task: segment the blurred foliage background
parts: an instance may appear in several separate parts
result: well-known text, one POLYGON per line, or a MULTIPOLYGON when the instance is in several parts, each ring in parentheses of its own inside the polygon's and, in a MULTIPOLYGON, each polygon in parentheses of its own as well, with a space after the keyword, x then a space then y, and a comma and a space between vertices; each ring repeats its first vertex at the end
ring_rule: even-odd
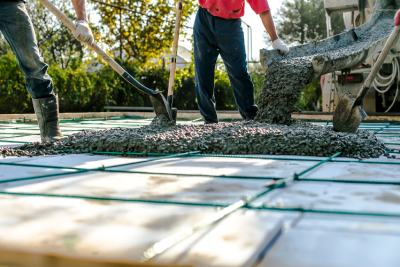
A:
MULTIPOLYGON (((36 1, 29 1, 27 5, 35 27, 40 49, 46 62, 50 65, 49 71, 60 99, 60 112, 86 112, 103 111, 104 106, 151 106, 150 99, 130 86, 93 54, 88 51, 36 1)), ((112 56, 134 76, 148 87, 165 91, 168 83, 168 68, 165 63, 165 58, 172 44, 175 12, 174 7, 176 2, 169 0, 143 0, 139 1, 121 0, 90 0, 90 13, 98 14, 99 23, 91 25, 96 38, 112 56)), ((281 37, 289 43, 299 44, 322 39, 326 37, 325 17, 322 0, 285 0, 278 14, 277 27, 281 37)), ((25 87, 25 81, 14 56, 6 42, 0 37, 0 113, 20 113, 33 112, 31 100, 25 87)), ((194 71, 193 62, 177 70, 175 89, 175 104, 178 109, 197 110, 194 88, 194 71)), ((236 106, 229 80, 222 64, 216 68, 215 82, 217 110, 235 110, 236 106)), ((300 110, 318 110, 321 94, 318 81, 305 87, 298 104, 300 110)), ((190 37, 191 29, 188 23, 197 7, 197 1, 186 1, 184 6, 182 35, 190 37)), ((256 100, 263 88, 264 72, 260 65, 255 64, 249 69, 255 88, 256 100)), ((73 19, 74 15, 70 1, 54 0, 53 2, 73 19)), ((335 31, 340 32, 343 27, 339 17, 334 19, 335 31)))

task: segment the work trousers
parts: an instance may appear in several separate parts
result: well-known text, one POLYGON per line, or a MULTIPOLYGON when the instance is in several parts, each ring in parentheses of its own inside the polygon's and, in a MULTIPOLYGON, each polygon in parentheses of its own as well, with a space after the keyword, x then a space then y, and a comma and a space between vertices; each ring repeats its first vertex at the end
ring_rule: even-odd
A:
POLYGON ((0 4, 0 31, 11 47, 26 78, 26 85, 29 92, 34 99, 49 97, 54 94, 52 81, 47 72, 48 66, 43 60, 39 51, 33 26, 23 1, 18 1, 14 2, 5 2, 0 4))
POLYGON ((200 112, 206 123, 214 123, 218 122, 214 90, 214 75, 217 58, 221 55, 230 79, 231 86, 233 87, 235 100, 241 115, 245 120, 253 120, 258 110, 254 100, 254 87, 247 70, 244 36, 240 19, 224 19, 213 16, 205 9, 200 8, 197 13, 194 26, 194 49, 195 71, 195 87, 198 105, 200 112))

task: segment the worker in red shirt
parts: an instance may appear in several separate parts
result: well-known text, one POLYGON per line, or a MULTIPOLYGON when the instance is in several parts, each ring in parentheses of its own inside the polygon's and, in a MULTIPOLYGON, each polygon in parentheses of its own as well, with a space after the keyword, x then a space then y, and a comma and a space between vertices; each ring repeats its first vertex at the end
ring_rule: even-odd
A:
MULTIPOLYGON (((254 101, 254 87, 247 70, 244 36, 240 18, 244 15, 245 5, 245 0, 199 0, 199 9, 196 16, 194 27, 194 41, 195 79, 195 87, 198 105, 206 124, 218 122, 214 92, 214 74, 216 61, 219 55, 221 55, 228 73, 229 78, 234 91, 235 99, 242 117, 246 120, 253 120, 257 113, 258 109, 254 101)), ((282 54, 289 54, 289 49, 279 38, 276 32, 273 20, 267 0, 246 0, 255 12, 260 15, 261 20, 272 41, 272 46, 282 54)))

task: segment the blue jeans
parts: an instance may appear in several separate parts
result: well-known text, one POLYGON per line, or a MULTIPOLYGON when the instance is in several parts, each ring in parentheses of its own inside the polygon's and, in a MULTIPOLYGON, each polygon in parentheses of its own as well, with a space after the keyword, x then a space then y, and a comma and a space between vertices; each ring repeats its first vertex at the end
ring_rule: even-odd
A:
POLYGON ((244 36, 240 19, 223 19, 213 16, 204 9, 200 8, 197 13, 194 26, 194 47, 195 73, 195 87, 199 109, 207 124, 218 122, 214 92, 214 75, 216 62, 219 54, 222 57, 232 86, 234 91, 235 100, 241 115, 245 120, 253 120, 258 110, 254 100, 254 87, 247 70, 244 36))
POLYGON ((19 64, 25 75, 27 88, 32 97, 35 99, 48 97, 54 95, 52 80, 47 73, 48 65, 43 60, 40 54, 37 43, 33 26, 30 18, 27 12, 25 5, 21 0, 16 2, 5 2, 0 4, 0 31, 8 42, 17 58, 19 64))

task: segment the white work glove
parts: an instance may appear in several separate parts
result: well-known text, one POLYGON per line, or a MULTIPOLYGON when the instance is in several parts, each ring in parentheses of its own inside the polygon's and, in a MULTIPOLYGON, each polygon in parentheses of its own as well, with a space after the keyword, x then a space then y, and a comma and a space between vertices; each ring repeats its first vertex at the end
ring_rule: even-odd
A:
POLYGON ((95 43, 94 42, 94 37, 90 28, 88 24, 85 20, 78 20, 75 25, 76 26, 75 31, 76 29, 75 37, 79 40, 86 43, 91 44, 95 43))
POLYGON ((289 52, 290 51, 288 46, 280 39, 278 38, 272 42, 272 46, 276 51, 277 49, 279 53, 283 55, 287 55, 289 52))

